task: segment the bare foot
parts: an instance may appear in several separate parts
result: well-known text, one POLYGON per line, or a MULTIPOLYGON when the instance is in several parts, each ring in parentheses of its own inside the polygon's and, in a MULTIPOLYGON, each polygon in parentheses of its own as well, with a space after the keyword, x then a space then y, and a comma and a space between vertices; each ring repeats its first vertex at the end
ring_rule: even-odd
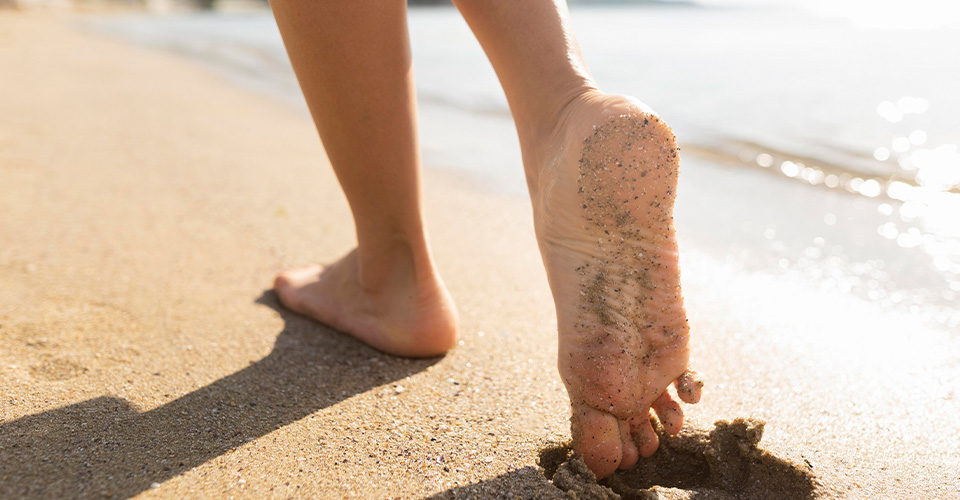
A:
POLYGON ((670 128, 640 102, 620 96, 589 94, 570 105, 551 142, 546 140, 537 154, 539 169, 529 178, 538 240, 558 312, 559 340, 559 369, 571 399, 574 446, 599 478, 607 476, 619 468, 630 468, 642 456, 651 456, 660 444, 651 425, 652 408, 670 434, 679 432, 683 422, 683 411, 667 390, 672 382, 683 402, 697 403, 702 383, 688 368, 688 328, 680 287, 677 246, 672 216, 678 176, 678 149, 670 128))
POLYGON ((457 313, 453 302, 431 264, 426 272, 415 272, 412 265, 403 265, 410 259, 399 258, 386 278, 378 276, 376 286, 364 286, 360 271, 358 252, 354 250, 332 265, 325 267, 316 265, 285 271, 275 279, 274 289, 283 305, 290 309, 355 337, 373 347, 389 354, 407 357, 429 357, 443 354, 453 347, 457 338, 457 313))

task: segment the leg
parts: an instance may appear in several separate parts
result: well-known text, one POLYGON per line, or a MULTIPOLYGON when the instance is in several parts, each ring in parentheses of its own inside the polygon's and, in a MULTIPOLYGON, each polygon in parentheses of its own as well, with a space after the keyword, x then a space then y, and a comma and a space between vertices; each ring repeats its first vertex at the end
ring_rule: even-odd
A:
POLYGON ((633 465, 640 456, 649 456, 659 446, 650 419, 652 409, 669 432, 677 433, 682 425, 683 413, 667 389, 673 382, 680 399, 693 404, 699 400, 701 383, 688 368, 688 329, 680 289, 677 248, 672 215, 678 172, 677 147, 671 130, 643 104, 629 97, 605 95, 598 91, 585 66, 568 23, 565 4, 558 0, 493 1, 455 0, 457 6, 466 18, 492 63, 503 86, 517 126, 534 213, 538 241, 557 308, 559 337, 559 369, 571 398, 573 444, 599 478, 633 465))
POLYGON ((285 306, 350 334, 385 352, 406 356, 433 356, 448 351, 456 341, 456 310, 437 273, 428 248, 421 213, 419 179, 420 159, 418 149, 413 75, 404 1, 357 2, 352 0, 303 1, 277 0, 270 2, 289 55, 327 153, 355 217, 358 248, 329 267, 314 266, 283 272, 276 280, 275 289, 285 306))

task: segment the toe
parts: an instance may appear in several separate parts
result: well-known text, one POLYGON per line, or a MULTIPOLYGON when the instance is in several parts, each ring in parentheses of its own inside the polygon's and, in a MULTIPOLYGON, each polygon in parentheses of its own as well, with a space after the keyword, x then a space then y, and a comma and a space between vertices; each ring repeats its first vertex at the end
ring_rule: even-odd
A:
POLYGON ((314 264, 307 266, 285 270, 277 276, 274 283, 275 287, 298 287, 308 282, 315 281, 320 273, 323 269, 321 265, 314 264))
POLYGON ((631 431, 638 449, 639 456, 645 458, 652 456, 659 446, 659 438, 654 430, 650 420, 649 412, 644 412, 643 414, 630 419, 631 431))
POLYGON ((619 467, 620 470, 628 469, 634 466, 638 460, 639 456, 639 450, 633 438, 630 424, 628 420, 620 420, 619 423, 620 436, 622 448, 622 458, 619 467))
POLYGON ((678 403, 670 396, 669 392, 665 390, 657 400, 653 403, 652 407, 656 413, 661 423, 669 434, 674 435, 678 433, 682 428, 683 422, 683 412, 678 403))
POLYGON ((701 399, 701 391, 704 384, 697 373, 691 370, 688 370, 675 380, 675 384, 678 396, 683 401, 690 404, 696 404, 701 399))
POLYGON ((582 455, 585 463, 595 474, 598 478, 603 478, 613 473, 621 463, 622 453, 622 445, 619 422, 613 415, 582 405, 576 405, 573 410, 572 422, 573 445, 575 450, 582 455))
POLYGON ((276 276, 273 286, 273 290, 279 293, 280 291, 288 288, 292 286, 292 280, 289 272, 282 272, 276 276))
POLYGON ((300 295, 297 291, 309 283, 315 282, 322 271, 324 267, 317 265, 309 266, 287 270, 279 274, 275 279, 273 288, 279 297, 281 302, 287 307, 296 310, 300 309, 300 295))

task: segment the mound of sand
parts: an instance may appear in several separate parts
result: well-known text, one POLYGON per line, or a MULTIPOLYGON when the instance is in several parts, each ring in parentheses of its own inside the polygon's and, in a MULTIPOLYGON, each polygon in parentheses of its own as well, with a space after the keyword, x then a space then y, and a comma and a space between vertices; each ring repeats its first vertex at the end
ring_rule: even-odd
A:
POLYGON ((649 459, 642 459, 634 468, 618 472, 598 483, 596 477, 566 445, 546 450, 541 457, 541 464, 554 485, 564 491, 568 497, 582 499, 620 499, 655 500, 660 498, 679 499, 689 498, 706 499, 750 498, 757 500, 800 500, 817 498, 820 485, 809 464, 796 464, 778 457, 758 447, 765 424, 762 420, 738 418, 731 422, 717 421, 712 430, 686 428, 676 436, 668 436, 661 427, 658 431, 661 441, 660 449, 649 459))

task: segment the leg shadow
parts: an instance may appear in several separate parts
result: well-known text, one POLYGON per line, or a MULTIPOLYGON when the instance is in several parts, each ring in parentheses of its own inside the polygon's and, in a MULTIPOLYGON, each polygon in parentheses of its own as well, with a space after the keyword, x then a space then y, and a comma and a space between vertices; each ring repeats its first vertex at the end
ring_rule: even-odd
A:
POLYGON ((281 309, 270 290, 255 302, 278 310, 286 323, 268 356, 235 373, 152 410, 140 413, 122 398, 102 397, 0 424, 0 498, 78 498, 93 497, 128 498, 251 441, 352 396, 418 372, 437 362, 439 358, 420 360, 394 358, 374 350, 348 336, 281 309), (381 363, 369 363, 371 357, 378 357, 381 363))

